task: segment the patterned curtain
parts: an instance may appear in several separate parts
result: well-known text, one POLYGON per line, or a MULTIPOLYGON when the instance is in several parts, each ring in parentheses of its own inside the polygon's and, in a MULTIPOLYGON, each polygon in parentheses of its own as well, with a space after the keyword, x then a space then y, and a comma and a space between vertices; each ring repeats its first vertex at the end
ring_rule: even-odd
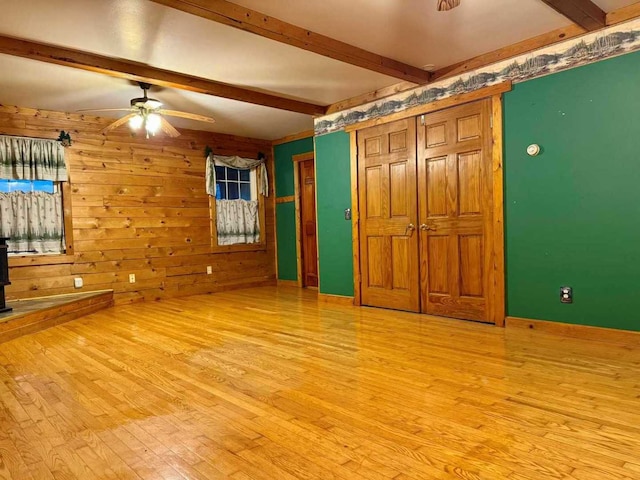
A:
POLYGON ((260 235, 258 205, 258 201, 234 200, 216 200, 216 218, 218 245, 248 244, 255 243, 260 241, 260 235))
POLYGON ((0 237, 8 237, 9 253, 65 253, 63 212, 61 193, 33 192, 26 193, 18 191, 7 193, 0 193, 0 237))
POLYGON ((67 176, 64 155, 64 149, 58 141, 53 140, 6 136, 0 136, 0 178, 20 180, 36 180, 67 181, 67 176))
POLYGON ((248 170, 259 169, 258 184, 258 193, 268 198, 268 176, 264 158, 256 159, 250 159, 237 156, 224 156, 209 154, 206 163, 206 190, 209 195, 216 196, 216 178, 215 165, 231 167, 240 170, 248 170))

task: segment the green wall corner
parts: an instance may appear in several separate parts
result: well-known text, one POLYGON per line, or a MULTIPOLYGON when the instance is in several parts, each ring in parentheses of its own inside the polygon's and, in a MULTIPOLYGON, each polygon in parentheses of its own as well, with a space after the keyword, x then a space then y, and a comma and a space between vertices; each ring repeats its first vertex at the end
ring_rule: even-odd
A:
MULTIPOLYGON (((282 280, 297 280, 296 236, 295 215, 295 202, 276 204, 276 223, 278 274, 278 278, 282 280)), ((313 151, 313 138, 309 137, 274 146, 275 184, 276 198, 291 196, 295 195, 293 156, 299 154, 313 151)))
POLYGON ((297 280, 296 236, 295 207, 295 202, 288 202, 276 205, 277 250, 278 264, 278 278, 281 280, 297 280))
POLYGON ((354 296, 353 276, 352 222, 344 220, 344 210, 351 207, 350 143, 350 135, 342 131, 315 137, 316 155, 317 221, 319 251, 319 268, 320 284, 319 289, 321 293, 346 296, 354 296))
POLYGON ((313 151, 313 137, 309 137, 274 146, 275 182, 276 197, 283 197, 295 195, 294 177, 294 167, 292 159, 294 155, 313 151))

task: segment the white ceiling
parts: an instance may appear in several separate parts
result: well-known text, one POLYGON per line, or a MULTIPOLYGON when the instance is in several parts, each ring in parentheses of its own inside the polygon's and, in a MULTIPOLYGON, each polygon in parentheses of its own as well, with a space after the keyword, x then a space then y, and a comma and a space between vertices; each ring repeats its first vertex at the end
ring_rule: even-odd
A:
MULTIPOLYGON (((0 0, 0 33, 146 63, 153 66, 272 92, 318 104, 328 104, 396 83, 397 79, 368 71, 143 0, 0 0)), ((235 0, 240 4, 297 25, 416 66, 432 64, 439 68, 566 25, 568 21, 538 0, 462 0, 462 6, 449 12, 435 12, 435 0, 235 0)), ((69 111, 88 108, 127 107, 130 97, 139 96, 140 90, 125 80, 0 54, 0 103, 46 109, 69 111)), ((274 139, 312 128, 312 120, 309 116, 173 89, 155 89, 150 95, 161 100, 167 108, 213 116, 218 121, 212 125, 178 120, 172 121, 177 127, 194 128, 267 139, 274 139)), ((635 0, 595 0, 606 12, 630 4, 635 0)))

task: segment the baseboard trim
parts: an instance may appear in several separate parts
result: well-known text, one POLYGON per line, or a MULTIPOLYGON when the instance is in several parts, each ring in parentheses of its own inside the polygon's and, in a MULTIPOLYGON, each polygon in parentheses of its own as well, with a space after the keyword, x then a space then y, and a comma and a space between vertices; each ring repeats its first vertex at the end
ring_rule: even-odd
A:
POLYGON ((611 343, 640 346, 640 332, 634 331, 613 329, 609 328, 581 325, 516 317, 506 317, 506 327, 524 329, 535 330, 562 336, 611 343))
POLYGON ((336 295, 330 294, 318 293, 318 301, 326 303, 330 303, 343 305, 354 306, 354 297, 336 295))
POLYGON ((280 287, 300 287, 300 286, 296 280, 277 280, 277 286, 280 287))

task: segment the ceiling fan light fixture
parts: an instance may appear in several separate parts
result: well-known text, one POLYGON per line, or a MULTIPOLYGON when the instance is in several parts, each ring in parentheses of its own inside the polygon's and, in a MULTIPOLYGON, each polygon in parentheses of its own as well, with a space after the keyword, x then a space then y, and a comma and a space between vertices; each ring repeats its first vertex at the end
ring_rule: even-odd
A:
POLYGON ((148 134, 154 135, 160 130, 162 120, 160 115, 156 113, 149 113, 146 118, 145 128, 148 134))
POLYGON ((144 122, 144 118, 141 114, 137 114, 129 119, 129 125, 132 130, 139 130, 142 126, 144 122))
POLYGON ((460 0, 437 0, 437 10, 440 11, 447 11, 452 9, 460 5, 460 0))

